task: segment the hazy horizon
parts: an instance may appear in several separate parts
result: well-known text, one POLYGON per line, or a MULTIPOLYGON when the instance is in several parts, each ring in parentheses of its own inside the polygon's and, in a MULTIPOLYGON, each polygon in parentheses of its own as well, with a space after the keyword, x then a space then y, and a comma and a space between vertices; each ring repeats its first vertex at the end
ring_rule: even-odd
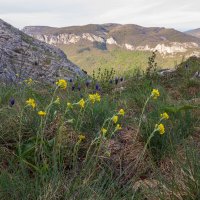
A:
POLYGON ((171 0, 160 0, 159 2, 155 2, 155 0, 111 0, 106 2, 106 4, 98 0, 75 0, 71 1, 67 0, 57 0, 56 2, 51 0, 45 0, 41 1, 37 0, 33 1, 27 0, 1 0, 0 14, 0 18, 20 29, 26 26, 47 26, 56 27, 77 26, 89 24, 120 23, 118 24, 135 24, 147 27, 160 27, 173 28, 182 31, 186 31, 192 29, 200 28, 200 2, 197 0, 190 2, 186 0, 179 0, 175 1, 171 0))

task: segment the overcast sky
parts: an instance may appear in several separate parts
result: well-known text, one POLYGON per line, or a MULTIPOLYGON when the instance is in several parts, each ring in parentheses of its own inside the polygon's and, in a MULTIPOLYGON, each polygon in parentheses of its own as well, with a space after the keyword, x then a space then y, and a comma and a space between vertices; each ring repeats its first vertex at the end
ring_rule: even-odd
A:
POLYGON ((136 24, 149 27, 154 26, 175 28, 182 31, 196 28, 200 28, 200 0, 0 0, 0 18, 19 28, 29 25, 44 25, 60 27, 75 25, 80 25, 92 23, 120 23, 124 24, 127 23, 136 24))

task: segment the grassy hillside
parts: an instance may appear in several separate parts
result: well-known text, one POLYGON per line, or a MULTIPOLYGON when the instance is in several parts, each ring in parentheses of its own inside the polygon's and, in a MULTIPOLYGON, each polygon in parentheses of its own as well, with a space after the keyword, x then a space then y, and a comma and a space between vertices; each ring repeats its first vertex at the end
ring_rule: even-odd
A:
MULTIPOLYGON (((92 74, 93 70, 97 70, 98 68, 109 69, 114 68, 118 74, 123 73, 128 71, 132 71, 138 68, 142 70, 146 69, 148 65, 148 57, 150 57, 152 53, 150 52, 134 51, 130 51, 118 48, 112 47, 105 51, 99 50, 91 46, 87 46, 84 44, 77 46, 73 45, 69 46, 62 45, 58 46, 65 52, 69 59, 86 71, 90 74, 92 74)), ((183 54, 177 55, 174 57, 164 57, 157 53, 156 61, 158 64, 159 68, 172 68, 176 65, 182 62, 184 58, 183 54)))
MULTIPOLYGON (((109 69, 113 68, 115 69, 117 73, 121 74, 124 72, 128 71, 132 71, 137 68, 139 68, 142 70, 146 69, 147 65, 148 59, 152 54, 151 52, 131 51, 126 50, 118 48, 111 47, 106 51, 99 50, 92 47, 79 46, 73 45, 69 46, 61 45, 58 47, 61 48, 66 54, 70 60, 85 70, 90 74, 92 74, 93 70, 97 70, 99 67, 105 69, 109 69)), ((156 61, 158 64, 159 68, 172 68, 181 63, 184 59, 184 58, 183 54, 177 55, 175 56, 177 57, 172 57, 168 56, 163 58, 158 52, 157 54, 156 61)))
POLYGON ((86 80, 72 80, 65 85, 65 81, 61 81, 52 86, 30 80, 20 85, 7 84, 1 83, 0 88, 0 178, 0 199, 33 200, 37 199, 46 200, 66 199, 73 200, 86 200, 90 199, 105 200, 109 199, 118 200, 188 199, 197 200, 200 196, 200 148, 200 128, 199 124, 200 106, 200 83, 198 78, 192 80, 193 75, 199 68, 199 60, 193 58, 179 66, 176 72, 161 77, 152 72, 148 77, 142 73, 130 73, 120 79, 116 79, 112 71, 100 71, 96 73, 90 83, 86 80))

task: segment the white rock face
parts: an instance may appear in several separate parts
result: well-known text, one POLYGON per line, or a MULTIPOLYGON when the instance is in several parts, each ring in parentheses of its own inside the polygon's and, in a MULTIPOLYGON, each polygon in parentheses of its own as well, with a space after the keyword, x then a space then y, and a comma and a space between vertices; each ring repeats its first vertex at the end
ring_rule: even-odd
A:
POLYGON ((39 35, 33 36, 37 39, 52 45, 63 44, 74 44, 80 41, 81 37, 74 34, 60 34, 56 36, 54 35, 39 35))
POLYGON ((194 48, 198 48, 198 44, 190 42, 183 43, 173 42, 171 43, 170 44, 170 45, 159 44, 153 49, 156 50, 162 54, 166 55, 167 54, 182 53, 186 52, 190 49, 194 48))
POLYGON ((104 38, 97 36, 93 34, 87 33, 83 33, 81 36, 73 34, 67 34, 49 35, 31 35, 34 37, 39 40, 43 41, 49 44, 55 45, 60 44, 74 44, 78 42, 82 39, 84 39, 93 42, 99 42, 104 43, 106 42, 104 38))
POLYGON ((186 52, 187 50, 184 45, 180 44, 175 44, 174 46, 174 44, 171 46, 167 46, 163 44, 158 44, 154 49, 161 53, 165 54, 169 54, 181 52, 186 52))
POLYGON ((168 44, 165 44, 166 38, 162 37, 164 43, 160 43, 155 46, 156 47, 151 47, 147 44, 143 46, 136 46, 127 43, 119 45, 116 40, 112 37, 106 39, 106 32, 104 36, 99 36, 89 33, 83 33, 80 35, 72 34, 68 34, 48 35, 43 35, 35 34, 31 36, 35 37, 35 38, 45 42, 52 45, 65 44, 75 44, 79 42, 81 40, 87 40, 91 42, 97 42, 104 43, 110 45, 115 45, 128 50, 133 51, 137 50, 140 51, 158 51, 160 54, 165 55, 172 55, 178 53, 182 53, 186 52, 191 49, 194 49, 199 48, 198 44, 193 42, 188 42, 182 43, 176 42, 172 42, 168 44))
POLYGON ((135 50, 135 47, 132 45, 126 43, 125 45, 124 45, 126 49, 133 51, 135 50))
POLYGON ((74 44, 80 41, 81 39, 81 37, 73 34, 69 34, 71 35, 68 35, 68 39, 66 40, 67 37, 63 36, 63 40, 65 41, 65 44, 72 43, 74 44))
POLYGON ((117 45, 117 42, 113 39, 115 38, 110 37, 112 38, 108 38, 106 41, 107 44, 114 45, 112 44, 117 45))
POLYGON ((152 48, 147 45, 143 46, 139 46, 135 47, 134 46, 129 44, 125 44, 125 47, 126 49, 134 51, 134 50, 145 51, 157 51, 162 54, 164 55, 169 54, 181 53, 186 52, 190 49, 194 48, 198 48, 198 44, 190 42, 185 43, 171 42, 169 45, 161 44, 156 45, 154 48, 152 48))
POLYGON ((83 33, 82 36, 82 38, 90 41, 93 42, 97 41, 98 42, 104 43, 106 41, 104 39, 100 37, 93 34, 87 33, 83 33))

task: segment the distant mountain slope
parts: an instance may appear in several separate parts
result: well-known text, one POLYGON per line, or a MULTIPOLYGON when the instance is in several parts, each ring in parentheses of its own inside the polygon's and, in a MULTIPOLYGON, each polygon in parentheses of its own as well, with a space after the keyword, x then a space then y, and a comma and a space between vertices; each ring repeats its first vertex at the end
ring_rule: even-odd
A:
POLYGON ((149 45, 153 47, 159 43, 169 44, 171 42, 177 42, 181 43, 190 42, 194 42, 199 44, 200 40, 196 39, 198 38, 191 37, 181 32, 177 31, 174 29, 170 29, 154 27, 148 28, 143 27, 135 25, 122 25, 124 26, 119 26, 112 29, 108 34, 115 38, 118 42, 122 44, 125 43, 129 43, 133 45, 135 44, 136 46, 143 45, 149 45))
POLYGON ((20 81, 28 78, 32 78, 35 80, 40 80, 48 82, 52 82, 60 77, 67 78, 78 76, 78 75, 82 76, 85 74, 76 65, 69 61, 64 53, 59 49, 50 45, 35 39, 20 31, 9 24, 0 19, 0 80, 15 81, 20 81))
POLYGON ((83 26, 74 26, 59 28, 43 26, 28 26, 23 29, 24 32, 40 40, 58 47, 64 51, 74 63, 80 66, 90 74, 99 67, 104 68, 113 68, 120 73, 123 71, 131 70, 138 67, 144 70, 148 64, 148 58, 151 54, 152 51, 158 51, 156 60, 159 67, 173 67, 181 62, 186 58, 195 55, 200 57, 200 39, 173 29, 169 29, 157 27, 144 27, 132 24, 121 24, 109 23, 107 24, 91 24, 83 26))
POLYGON ((194 49, 198 49, 200 44, 200 39, 178 31, 174 29, 169 29, 156 27, 152 27, 148 28, 136 25, 130 24, 120 25, 122 24, 104 24, 100 25, 96 24, 91 24, 83 26, 74 26, 61 28, 57 28, 41 26, 28 26, 23 29, 24 32, 40 40, 50 44, 58 45, 62 45, 81 44, 86 47, 91 46, 96 47, 105 51, 109 45, 113 45, 122 48, 133 51, 153 51, 157 50, 159 52, 164 55, 169 54, 173 54, 182 52, 186 52, 194 49))
POLYGON ((200 28, 199 28, 197 29, 196 29, 185 32, 187 34, 195 37, 200 38, 200 28))

